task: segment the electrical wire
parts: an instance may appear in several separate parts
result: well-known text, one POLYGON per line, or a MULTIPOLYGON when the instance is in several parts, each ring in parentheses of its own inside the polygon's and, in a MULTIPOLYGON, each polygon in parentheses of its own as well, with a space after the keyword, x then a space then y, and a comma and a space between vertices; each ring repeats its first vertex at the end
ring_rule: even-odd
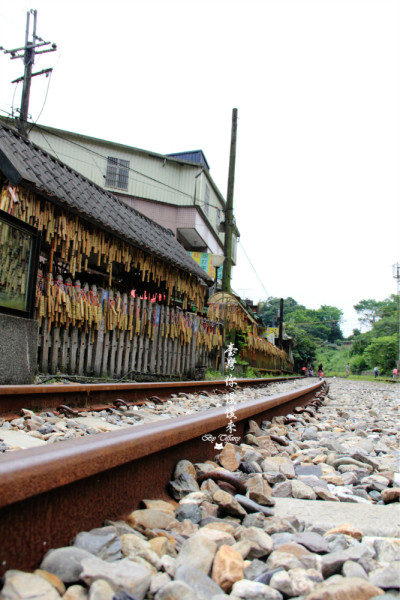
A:
POLYGON ((50 84, 52 72, 50 71, 48 75, 48 82, 45 96, 43 104, 38 116, 35 122, 34 122, 29 130, 28 135, 37 124, 38 121, 43 111, 47 100, 50 84))
MULTIPOLYGON (((240 246, 244 253, 257 278, 263 289, 267 297, 269 297, 269 293, 266 290, 263 283, 260 278, 255 268, 247 254, 241 242, 239 242, 240 244, 240 246)), ((268 304, 266 304, 270 306, 272 305, 268 304)))
MULTIPOLYGON (((129 172, 135 173, 135 174, 150 180, 163 186, 163 188, 158 188, 161 189, 166 188, 190 198, 192 201, 194 197, 190 194, 179 189, 169 185, 164 182, 143 173, 132 168, 133 167, 128 167, 129 172)), ((49 132, 56 137, 65 141, 99 157, 106 160, 108 157, 90 148, 88 148, 82 144, 66 138, 59 134, 53 131, 49 132)), ((42 129, 39 125, 35 125, 37 129, 42 129)))

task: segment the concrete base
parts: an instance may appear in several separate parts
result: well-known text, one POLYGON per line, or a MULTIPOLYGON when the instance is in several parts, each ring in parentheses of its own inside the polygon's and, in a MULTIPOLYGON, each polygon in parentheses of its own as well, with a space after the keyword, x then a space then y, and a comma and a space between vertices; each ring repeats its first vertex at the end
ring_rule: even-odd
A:
POLYGON ((33 383, 38 368, 37 361, 38 339, 38 321, 2 314, 0 315, 0 385, 14 385, 29 384, 33 383))
POLYGON ((275 497, 276 504, 273 508, 274 515, 281 518, 296 516, 300 521, 327 529, 331 529, 344 523, 349 523, 360 530, 366 536, 400 537, 400 503, 394 503, 386 505, 371 505, 355 503, 295 499, 275 497))

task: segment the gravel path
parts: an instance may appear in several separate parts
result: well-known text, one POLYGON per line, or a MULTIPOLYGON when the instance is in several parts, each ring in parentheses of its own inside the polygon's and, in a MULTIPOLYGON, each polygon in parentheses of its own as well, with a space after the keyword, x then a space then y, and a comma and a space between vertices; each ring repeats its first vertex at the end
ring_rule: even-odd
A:
MULTIPOLYGON (((396 385, 332 379, 328 396, 318 410, 264 422, 261 429, 254 422, 240 445, 226 444, 213 462, 192 464, 183 459, 178 463, 170 486, 172 502, 143 499, 143 508, 133 511, 126 522, 106 522, 102 528, 78 534, 71 546, 48 551, 38 571, 29 574, 14 570, 5 574, 1 600, 33 598, 75 600, 87 598, 91 600, 223 600, 359 600, 400 598, 399 476, 400 387, 396 385), (341 509, 348 519, 353 513, 345 508, 379 512, 392 533, 377 530, 373 536, 351 521, 340 521, 341 509), (278 511, 280 500, 301 507, 306 503, 336 515, 334 526, 319 524, 299 508, 283 517, 278 511)), ((172 400, 171 411, 204 409, 205 402, 186 397, 172 400)), ((166 406, 148 407, 149 414, 163 419, 166 406)), ((204 397, 209 405, 222 402, 222 397, 204 397)), ((253 398, 266 391, 250 390, 242 393, 253 398)), ((279 383, 278 390, 267 390, 273 394, 284 390, 279 383)))

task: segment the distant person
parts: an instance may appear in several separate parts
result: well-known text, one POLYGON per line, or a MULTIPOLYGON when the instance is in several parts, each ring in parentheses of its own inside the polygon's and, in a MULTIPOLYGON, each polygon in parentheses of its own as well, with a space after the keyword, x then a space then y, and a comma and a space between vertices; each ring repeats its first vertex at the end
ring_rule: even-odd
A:
POLYGON ((313 377, 313 373, 314 373, 312 366, 311 369, 309 371, 309 376, 312 377, 313 377))
POLYGON ((306 368, 304 365, 301 370, 302 374, 302 376, 305 376, 306 374, 306 368))
POLYGON ((349 376, 350 370, 350 366, 348 362, 346 365, 346 370, 347 376, 349 376))
POLYGON ((397 379, 398 375, 398 369, 395 367, 393 370, 393 376, 392 374, 393 379, 397 379))
POLYGON ((379 374, 379 370, 377 366, 375 366, 373 370, 374 376, 376 378, 377 378, 379 374))
POLYGON ((323 377, 323 367, 322 363, 318 366, 318 370, 317 373, 319 377, 323 377))

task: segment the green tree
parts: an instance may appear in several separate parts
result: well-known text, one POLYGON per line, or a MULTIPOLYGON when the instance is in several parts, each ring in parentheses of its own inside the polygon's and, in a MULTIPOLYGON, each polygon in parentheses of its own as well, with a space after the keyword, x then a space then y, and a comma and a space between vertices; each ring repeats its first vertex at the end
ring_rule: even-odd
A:
POLYGON ((376 364, 384 372, 389 373, 394 367, 396 362, 397 342, 397 335, 395 334, 390 336, 385 336, 377 338, 373 338, 365 351, 363 355, 368 362, 371 368, 376 364))
MULTIPOLYGON (((278 326, 278 319, 280 307, 280 298, 270 297, 267 300, 259 304, 258 313, 266 327, 274 327, 278 326)), ((284 299, 283 318, 284 322, 286 322, 289 315, 294 311, 300 308, 306 308, 301 305, 299 305, 293 298, 289 297, 284 299)))
POLYGON ((295 340, 295 346, 293 350, 294 366, 294 371, 300 372, 302 367, 311 364, 315 361, 316 353, 316 344, 314 340, 305 330, 294 324, 287 323, 286 326, 286 333, 295 340))
POLYGON ((372 327, 377 320, 381 318, 382 312, 385 306, 385 301, 377 301, 373 299, 366 300, 361 300, 358 304, 354 305, 354 308, 359 315, 358 319, 363 326, 372 327))
POLYGON ((311 337, 332 343, 343 339, 343 334, 340 328, 340 321, 343 315, 342 311, 335 307, 324 305, 317 310, 300 308, 290 314, 287 322, 295 324, 304 329, 311 337))

